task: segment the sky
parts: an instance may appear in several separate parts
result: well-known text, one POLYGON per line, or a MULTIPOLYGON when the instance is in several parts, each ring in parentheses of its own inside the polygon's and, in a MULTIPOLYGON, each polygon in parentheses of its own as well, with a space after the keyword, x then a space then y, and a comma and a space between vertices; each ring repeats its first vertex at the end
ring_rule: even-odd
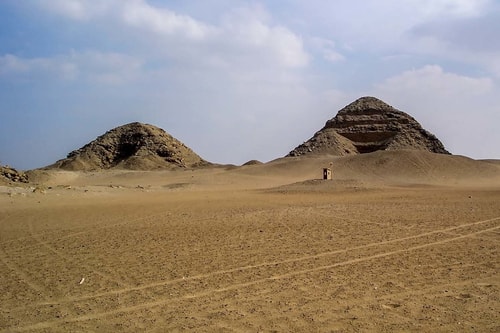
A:
POLYGON ((265 162, 285 155, 296 146, 307 140, 342 108, 361 96, 374 96, 411 115, 425 128, 437 136, 451 153, 478 159, 500 159, 500 0, 276 0, 272 1, 200 0, 1 0, 0 5, 0 163, 24 170, 47 166, 116 126, 136 121, 158 126, 183 142, 206 160, 217 163, 241 164, 253 159, 265 162))

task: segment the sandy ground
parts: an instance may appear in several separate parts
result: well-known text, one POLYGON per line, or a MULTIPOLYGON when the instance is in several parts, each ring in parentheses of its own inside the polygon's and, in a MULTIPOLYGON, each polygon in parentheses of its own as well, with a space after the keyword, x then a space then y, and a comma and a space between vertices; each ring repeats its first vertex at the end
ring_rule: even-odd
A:
POLYGON ((51 172, 39 175, 40 183, 22 187, 0 186, 0 332, 395 332, 500 332, 500 164, 494 161, 480 162, 457 157, 436 157, 432 155, 399 155, 396 164, 391 154, 354 159, 280 160, 263 165, 184 171, 129 172, 123 171, 95 173, 51 172), (314 180, 322 174, 318 167, 332 160, 336 163, 335 179, 331 181, 314 180))

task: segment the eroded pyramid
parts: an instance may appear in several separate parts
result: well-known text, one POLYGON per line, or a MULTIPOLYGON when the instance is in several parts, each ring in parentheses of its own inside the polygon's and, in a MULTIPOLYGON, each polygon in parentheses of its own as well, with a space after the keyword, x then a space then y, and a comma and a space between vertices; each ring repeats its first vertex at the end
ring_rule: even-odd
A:
POLYGON ((290 152, 287 156, 298 156, 310 154, 329 154, 342 156, 347 155, 368 153, 381 150, 423 150, 435 153, 449 154, 439 139, 420 125, 413 117, 397 109, 374 97, 362 97, 340 110, 336 116, 327 122, 321 130, 315 133, 313 137, 290 152))
POLYGON ((70 152, 66 158, 58 161, 47 168, 59 168, 69 170, 89 171, 116 168, 142 170, 179 167, 190 168, 209 165, 210 163, 204 160, 184 144, 156 126, 135 122, 114 128, 81 148, 70 152))

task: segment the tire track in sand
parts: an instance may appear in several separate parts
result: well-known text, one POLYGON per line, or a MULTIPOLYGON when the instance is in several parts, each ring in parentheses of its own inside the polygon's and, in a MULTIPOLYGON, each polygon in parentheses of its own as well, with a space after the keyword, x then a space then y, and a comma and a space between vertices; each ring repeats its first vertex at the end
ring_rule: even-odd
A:
MULTIPOLYGON (((36 244, 41 246, 45 248, 54 254, 61 259, 68 262, 73 262, 74 260, 52 246, 47 242, 41 240, 39 236, 33 232, 33 226, 32 222, 29 222, 29 233, 31 237, 36 243, 36 244)), ((88 272, 92 272, 104 279, 117 285, 126 288, 130 287, 130 286, 118 280, 117 280, 106 274, 96 270, 87 265, 83 264, 79 264, 79 266, 85 268, 88 272)))
MULTIPOLYGON (((162 299, 155 301, 117 308, 113 310, 87 314, 66 318, 64 323, 79 322, 102 318, 118 314, 137 311, 153 307, 162 306, 176 301, 189 300, 240 289, 264 283, 272 282, 297 276, 359 263, 409 252, 438 245, 461 240, 481 234, 495 231, 500 229, 500 225, 491 227, 448 238, 394 250, 347 260, 328 265, 324 265, 308 269, 298 270, 246 282, 232 284, 219 288, 210 289, 177 297, 162 299)), ((227 270, 223 270, 180 279, 171 280, 130 288, 68 299, 61 300, 63 303, 87 299, 91 299, 96 297, 124 293, 130 291, 146 289, 156 286, 162 286, 174 283, 207 277, 270 265, 274 265, 282 263, 295 262, 330 255, 336 253, 371 247, 410 239, 414 239, 448 231, 479 225, 495 221, 500 220, 500 216, 496 218, 489 219, 433 231, 411 236, 365 245, 359 246, 344 250, 333 251, 304 257, 241 267, 227 270)), ((52 327, 54 325, 60 325, 61 321, 46 321, 35 324, 17 328, 16 331, 27 331, 52 327)), ((61 304, 61 302, 55 302, 55 304, 61 304)))
MULTIPOLYGON (((344 261, 329 265, 318 266, 314 268, 294 271, 251 281, 229 285, 224 287, 207 290, 174 298, 163 299, 156 301, 118 308, 113 310, 65 318, 64 323, 80 322, 108 317, 113 315, 137 311, 153 307, 165 305, 176 301, 189 300, 248 287, 263 283, 266 283, 296 276, 354 264, 408 252, 468 238, 472 236, 497 230, 500 226, 496 226, 454 237, 391 251, 344 261)), ((53 327, 55 325, 60 325, 61 321, 47 321, 27 326, 16 328, 19 332, 53 327)), ((500 218, 497 218, 460 226, 462 227, 499 220, 500 218)), ((431 232, 436 233, 437 231, 431 232)))
POLYGON ((20 279, 24 283, 31 289, 41 295, 46 299, 50 293, 46 288, 34 282, 32 278, 28 276, 29 275, 16 264, 9 261, 9 257, 4 250, 0 248, 0 260, 5 266, 16 274, 20 279))
MULTIPOLYGON (((0 260, 6 267, 17 275, 23 283, 24 283, 31 289, 36 292, 40 295, 46 298, 49 293, 48 289, 34 282, 32 278, 28 276, 28 275, 25 271, 21 269, 21 267, 14 263, 9 260, 10 257, 6 251, 0 246, 0 260)), ((12 217, 20 216, 22 214, 22 210, 21 212, 14 213, 3 217, 0 221, 1 224, 8 220, 12 219, 12 217)), ((8 240, 0 244, 3 245, 11 242, 16 240, 8 240)))
MULTIPOLYGON (((162 211, 164 212, 142 216, 135 218, 129 220, 125 218, 115 218, 110 221, 106 220, 105 225, 100 225, 100 222, 95 223, 82 226, 78 226, 71 229, 75 231, 67 234, 58 239, 61 240, 77 236, 94 232, 97 230, 107 229, 108 228, 117 226, 127 224, 154 219, 163 216, 169 216, 171 212, 167 211, 162 211), (85 229, 80 231, 76 231, 79 229, 85 229)), ((8 245, 12 243, 30 239, 32 235, 7 240, 0 243, 0 245, 8 245)), ((8 216, 1 220, 2 222, 11 218, 17 214, 13 214, 12 216, 8 216)), ((50 233, 42 233, 44 232, 35 234, 38 236, 44 236, 50 233)), ((23 250, 28 249, 34 246, 26 246, 18 249, 23 250)))
MULTIPOLYGON (((114 290, 94 294, 86 296, 82 296, 57 300, 46 304, 60 304, 60 302, 70 302, 89 299, 106 296, 117 295, 133 291, 139 291, 151 288, 165 286, 177 283, 206 278, 218 275, 220 275, 269 266, 305 261, 347 252, 395 243, 424 237, 468 227, 495 221, 500 220, 500 216, 492 219, 484 220, 447 228, 427 232, 415 235, 379 242, 370 243, 365 245, 356 246, 344 249, 324 252, 316 254, 293 258, 243 266, 222 270, 199 274, 191 276, 165 281, 160 281, 134 287, 114 290)), ((451 240, 474 236, 475 233, 471 233, 450 238, 451 240)), ((485 231, 492 231, 500 227, 496 226, 485 231)), ((482 230, 477 233, 482 233, 482 230)), ((426 243, 424 247, 428 246, 426 243)))

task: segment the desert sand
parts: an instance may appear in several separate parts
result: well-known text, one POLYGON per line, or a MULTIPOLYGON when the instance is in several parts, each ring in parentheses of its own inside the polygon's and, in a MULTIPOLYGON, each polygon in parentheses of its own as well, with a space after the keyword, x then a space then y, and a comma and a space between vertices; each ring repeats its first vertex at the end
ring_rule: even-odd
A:
POLYGON ((285 158, 266 163, 239 167, 219 166, 190 170, 137 171, 115 170, 97 172, 39 171, 31 175, 32 184, 0 186, 0 332, 415 332, 500 332, 500 163, 496 161, 475 161, 464 157, 413 151, 389 151, 346 157, 285 158), (334 171, 333 180, 320 180, 323 168, 331 164, 334 171))

